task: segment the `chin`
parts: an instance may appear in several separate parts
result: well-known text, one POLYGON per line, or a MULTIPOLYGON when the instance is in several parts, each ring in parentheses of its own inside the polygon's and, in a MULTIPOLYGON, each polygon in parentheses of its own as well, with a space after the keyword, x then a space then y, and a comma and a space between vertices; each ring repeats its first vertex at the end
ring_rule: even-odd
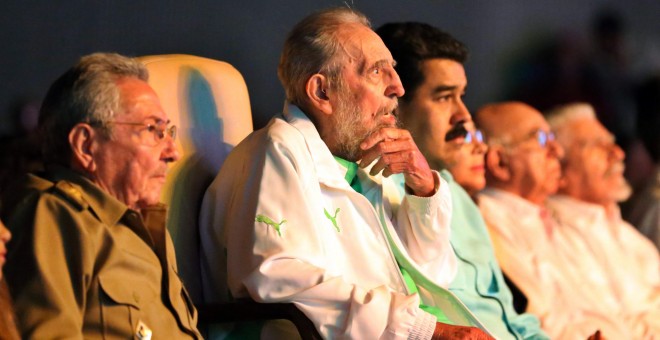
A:
POLYGON ((480 191, 485 187, 485 183, 483 184, 475 184, 467 187, 466 190, 467 191, 471 193, 475 193, 480 191))

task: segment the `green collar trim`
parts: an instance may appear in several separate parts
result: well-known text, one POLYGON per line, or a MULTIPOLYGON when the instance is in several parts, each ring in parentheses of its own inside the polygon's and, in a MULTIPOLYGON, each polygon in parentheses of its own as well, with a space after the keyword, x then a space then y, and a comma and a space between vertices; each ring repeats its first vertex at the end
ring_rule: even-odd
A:
POLYGON ((347 171, 345 175, 345 179, 352 188, 358 193, 362 193, 362 187, 359 181, 357 174, 358 170, 358 166, 356 162, 352 162, 333 155, 334 158, 339 164, 347 169, 347 171))

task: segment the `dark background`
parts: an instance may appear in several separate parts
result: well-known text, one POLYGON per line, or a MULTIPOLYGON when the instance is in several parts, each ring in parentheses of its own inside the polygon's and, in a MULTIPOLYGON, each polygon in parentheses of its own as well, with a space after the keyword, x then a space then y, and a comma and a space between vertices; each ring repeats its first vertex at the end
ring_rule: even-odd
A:
MULTIPOLYGON (((10 118, 17 107, 26 102, 38 103, 52 81, 82 55, 97 51, 112 51, 134 56, 152 54, 183 53, 203 56, 230 62, 244 75, 250 92, 255 127, 263 127, 271 115, 282 108, 283 92, 276 75, 279 52, 286 34, 295 23, 309 13, 326 7, 344 5, 345 1, 331 0, 316 1, 304 0, 259 1, 255 0, 143 1, 61 1, 3 0, 0 24, 0 39, 3 51, 0 55, 0 136, 16 133, 10 118)), ((629 57, 629 71, 633 80, 642 79, 660 68, 660 0, 607 1, 576 0, 383 0, 375 1, 353 0, 349 5, 365 13, 376 27, 388 21, 424 21, 446 30, 467 44, 473 53, 467 66, 469 85, 466 101, 472 110, 487 102, 504 98, 535 68, 520 67, 536 51, 560 41, 568 56, 588 54, 590 49, 590 26, 594 14, 605 7, 613 9, 625 22, 625 50, 629 57)))

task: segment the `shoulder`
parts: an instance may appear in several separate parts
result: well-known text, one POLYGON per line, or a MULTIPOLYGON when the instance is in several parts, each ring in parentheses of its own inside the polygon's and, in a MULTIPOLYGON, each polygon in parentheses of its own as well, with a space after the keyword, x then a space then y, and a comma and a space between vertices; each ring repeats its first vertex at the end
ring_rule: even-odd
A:
POLYGON ((258 164, 263 163, 266 159, 271 160, 275 158, 288 158, 291 163, 297 163, 306 158, 311 158, 311 154, 308 149, 306 139, 301 131, 281 117, 275 117, 269 122, 267 126, 253 132, 234 148, 230 154, 226 163, 232 166, 239 164, 258 164))
POLYGON ((54 182, 44 177, 32 174, 30 174, 17 181, 10 189, 11 195, 4 194, 2 218, 7 225, 30 223, 28 222, 32 220, 35 225, 40 219, 47 218, 57 219, 63 215, 73 215, 86 209, 88 205, 79 186, 65 180, 61 180, 54 182))
POLYGON ((267 148, 266 152, 273 153, 281 153, 288 157, 295 158, 297 159, 306 155, 311 156, 308 150, 308 139, 299 128, 283 119, 279 118, 274 118, 268 126, 263 131, 265 143, 264 144, 267 148))

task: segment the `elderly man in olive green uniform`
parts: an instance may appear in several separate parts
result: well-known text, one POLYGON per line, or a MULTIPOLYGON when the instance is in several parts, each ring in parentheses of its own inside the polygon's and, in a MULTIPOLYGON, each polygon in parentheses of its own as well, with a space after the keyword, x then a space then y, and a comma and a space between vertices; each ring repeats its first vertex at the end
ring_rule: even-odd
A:
POLYGON ((6 275, 15 304, 22 338, 115 338, 162 339, 201 338, 196 326, 197 314, 177 274, 173 246, 165 225, 166 210, 159 200, 168 164, 180 158, 173 144, 177 129, 170 124, 155 93, 147 83, 148 73, 138 61, 114 54, 93 54, 83 58, 52 85, 42 105, 39 119, 46 172, 30 174, 4 193, 2 218, 15 236, 9 248, 6 275))

